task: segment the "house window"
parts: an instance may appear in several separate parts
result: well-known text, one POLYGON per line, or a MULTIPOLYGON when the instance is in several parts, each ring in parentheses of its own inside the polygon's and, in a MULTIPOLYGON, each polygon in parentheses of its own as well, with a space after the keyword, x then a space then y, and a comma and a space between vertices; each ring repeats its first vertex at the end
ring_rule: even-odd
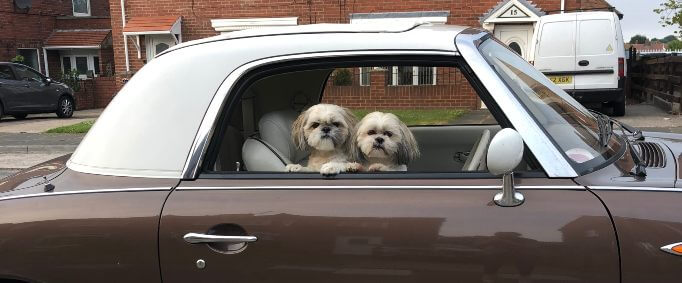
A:
POLYGON ((72 69, 71 64, 71 62, 70 57, 63 57, 62 60, 62 65, 63 73, 68 73, 72 69))
POLYGON ((99 57, 97 56, 93 56, 94 74, 100 74, 100 66, 99 57))
POLYGON ((75 56, 76 66, 76 70, 77 70, 79 74, 86 74, 88 70, 88 57, 81 56, 77 56, 76 58, 75 56))
MULTIPOLYGON (((436 85, 436 67, 401 66, 390 66, 388 67, 381 67, 387 70, 386 77, 386 85, 436 85)), ((370 85, 370 72, 373 67, 362 67, 360 70, 360 85, 365 86, 370 85)))
POLYGON ((76 16, 90 16, 91 13, 90 8, 90 0, 72 0, 73 11, 73 15, 76 16))
POLYGON ((84 79, 99 75, 100 73, 100 68, 99 63, 100 59, 98 55, 93 55, 97 53, 91 52, 66 52, 62 54, 62 69, 64 73, 68 72, 71 70, 76 70, 80 78, 84 79))

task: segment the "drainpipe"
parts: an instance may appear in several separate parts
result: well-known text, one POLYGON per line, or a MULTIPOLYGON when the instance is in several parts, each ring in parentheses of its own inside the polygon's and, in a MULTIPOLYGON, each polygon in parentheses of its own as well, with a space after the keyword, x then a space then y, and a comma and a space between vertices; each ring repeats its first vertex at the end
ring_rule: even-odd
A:
MULTIPOLYGON (((127 36, 123 33, 124 45, 125 58, 126 68, 126 73, 130 72, 130 64, 128 56, 128 43, 127 36)), ((122 22, 122 26, 124 29, 126 24, 125 13, 125 6, 124 1, 126 0, 122 0, 120 1, 121 9, 122 22)))
POLYGON ((562 14, 564 13, 565 7, 565 0, 561 0, 561 7, 560 9, 562 14))

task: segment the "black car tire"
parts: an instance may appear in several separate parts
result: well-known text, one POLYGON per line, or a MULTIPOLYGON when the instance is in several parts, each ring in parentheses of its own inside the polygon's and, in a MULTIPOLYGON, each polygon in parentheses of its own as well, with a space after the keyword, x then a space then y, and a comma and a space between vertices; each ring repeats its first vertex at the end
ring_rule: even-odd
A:
POLYGON ((613 109, 613 116, 620 117, 625 115, 626 105, 626 104, 625 100, 618 102, 614 102, 612 103, 613 109))
POLYGON ((28 114, 15 114, 13 115, 12 115, 15 119, 20 120, 24 119, 26 118, 28 114))
POLYGON ((73 114, 74 110, 74 106, 73 99, 67 96, 61 96, 59 100, 57 105, 57 109, 56 113, 59 118, 70 118, 73 114))

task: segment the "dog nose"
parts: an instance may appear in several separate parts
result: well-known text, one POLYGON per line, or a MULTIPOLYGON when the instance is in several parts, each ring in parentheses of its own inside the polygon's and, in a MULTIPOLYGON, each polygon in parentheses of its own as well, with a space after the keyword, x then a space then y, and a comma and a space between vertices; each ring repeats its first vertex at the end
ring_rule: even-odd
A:
POLYGON ((375 140, 376 142, 381 144, 382 142, 383 144, 384 140, 382 137, 379 137, 375 138, 375 140))
POLYGON ((323 127, 322 130, 324 133, 329 133, 331 131, 330 127, 323 127))

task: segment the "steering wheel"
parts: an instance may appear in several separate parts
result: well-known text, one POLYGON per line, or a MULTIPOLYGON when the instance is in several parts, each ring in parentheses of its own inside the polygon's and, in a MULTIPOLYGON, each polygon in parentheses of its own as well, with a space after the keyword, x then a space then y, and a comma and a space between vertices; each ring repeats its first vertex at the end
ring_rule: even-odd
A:
POLYGON ((467 159, 462 168, 462 171, 476 171, 480 169, 485 169, 486 167, 485 161, 486 157, 486 151, 489 143, 491 135, 490 130, 485 129, 482 133, 478 140, 473 146, 467 159))

